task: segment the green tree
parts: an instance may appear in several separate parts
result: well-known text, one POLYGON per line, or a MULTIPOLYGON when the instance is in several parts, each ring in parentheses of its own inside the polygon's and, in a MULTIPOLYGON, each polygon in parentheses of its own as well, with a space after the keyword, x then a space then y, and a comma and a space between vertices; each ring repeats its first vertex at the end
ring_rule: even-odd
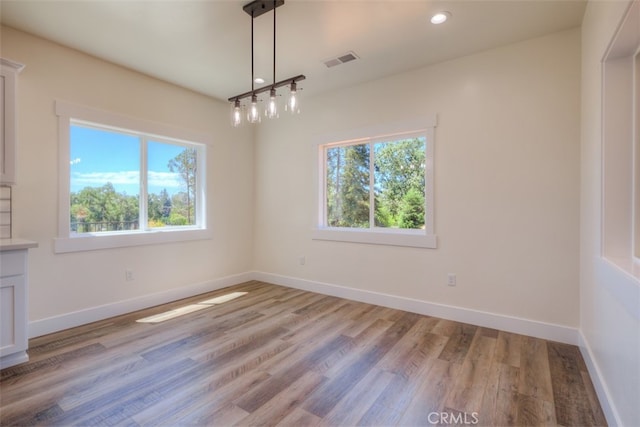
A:
POLYGON ((166 189, 163 189, 160 195, 161 200, 162 204, 162 216, 163 218, 167 218, 170 216, 172 208, 172 203, 168 193, 166 189))
POLYGON ((171 199, 166 189, 164 189, 158 194, 148 194, 148 205, 147 209, 148 213, 148 219, 150 224, 155 227, 161 227, 166 224, 171 213, 172 205, 171 199))
POLYGON ((70 220, 71 224, 80 224, 95 223, 96 228, 88 229, 83 226, 78 226, 78 232, 93 231, 108 231, 120 229, 126 223, 136 223, 139 214, 138 201, 138 196, 129 196, 124 193, 120 193, 116 192, 112 184, 108 183, 100 187, 86 187, 78 192, 71 193, 70 220))
POLYGON ((170 225, 178 226, 183 225, 188 225, 187 218, 179 213, 173 212, 168 219, 167 222, 170 225))
POLYGON ((394 225, 393 218, 386 204, 380 202, 379 194, 376 193, 374 202, 375 204, 375 210, 374 214, 375 220, 375 225, 378 227, 390 227, 394 225))
POLYGON ((328 225, 342 227, 369 227, 369 144, 364 144, 332 148, 327 151, 327 189, 328 225))
POLYGON ((188 224, 194 224, 195 222, 194 215, 196 206, 195 205, 196 199, 195 195, 197 166, 196 149, 192 148, 185 148, 181 153, 169 161, 168 167, 171 172, 178 172, 178 173, 186 188, 186 216, 188 224))
POLYGON ((418 229, 423 227, 425 223, 425 206, 424 191, 420 191, 412 187, 405 195, 402 200, 399 213, 399 224, 400 228, 414 229, 418 229))
POLYGON ((139 220, 139 210, 138 201, 137 197, 127 195, 118 193, 121 210, 119 216, 121 221, 126 222, 133 222, 139 220))
POLYGON ((147 211, 149 222, 154 221, 154 223, 162 222, 162 203, 159 194, 148 194, 148 202, 147 211))
POLYGON ((376 212, 386 212, 390 220, 390 226, 398 226, 400 221, 399 215, 405 196, 412 190, 423 193, 425 186, 425 142, 424 138, 415 138, 391 142, 375 144, 375 162, 374 166, 376 193, 376 212))

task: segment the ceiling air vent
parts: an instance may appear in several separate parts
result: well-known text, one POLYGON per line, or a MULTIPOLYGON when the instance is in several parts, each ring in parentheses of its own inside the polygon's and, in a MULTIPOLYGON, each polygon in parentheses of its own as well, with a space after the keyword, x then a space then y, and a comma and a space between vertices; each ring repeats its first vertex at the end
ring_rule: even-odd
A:
POLYGON ((350 51, 340 56, 323 61, 325 65, 327 68, 331 68, 338 65, 359 59, 359 58, 354 52, 350 51))

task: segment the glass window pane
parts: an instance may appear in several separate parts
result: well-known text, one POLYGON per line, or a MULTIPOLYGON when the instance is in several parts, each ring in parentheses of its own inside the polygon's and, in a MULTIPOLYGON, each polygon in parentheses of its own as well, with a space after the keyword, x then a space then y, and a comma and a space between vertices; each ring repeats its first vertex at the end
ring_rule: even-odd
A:
POLYGON ((426 137, 420 137, 386 142, 379 142, 374 144, 374 193, 375 210, 374 215, 376 227, 419 229, 424 229, 425 225, 425 159, 426 137))
POLYGON ((95 232, 130 230, 138 229, 139 212, 140 176, 140 140, 135 136, 107 130, 72 124, 70 131, 70 219, 71 234, 95 232))
POLYGON ((334 227, 369 228, 369 185, 369 165, 370 147, 368 143, 359 145, 343 146, 328 148, 326 152, 327 156, 326 172, 327 216, 327 226, 334 227))
POLYGON ((154 228, 169 226, 187 226, 196 224, 196 198, 197 152, 196 148, 191 148, 176 144, 153 141, 149 141, 147 146, 148 164, 147 186, 148 190, 148 226, 154 228))

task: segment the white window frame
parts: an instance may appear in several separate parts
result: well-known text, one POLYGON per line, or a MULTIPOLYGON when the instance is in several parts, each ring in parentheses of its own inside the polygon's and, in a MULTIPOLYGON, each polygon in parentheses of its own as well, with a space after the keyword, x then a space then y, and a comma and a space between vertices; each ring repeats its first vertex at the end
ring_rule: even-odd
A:
MULTIPOLYGON (((317 180, 316 215, 314 219, 315 227, 312 232, 312 239, 320 240, 424 248, 437 248, 437 237, 434 231, 434 164, 435 128, 437 124, 437 115, 425 119, 384 125, 322 136, 315 142, 315 150, 316 162, 315 175, 317 180), (331 227, 327 225, 326 198, 326 148, 364 143, 389 142, 397 138, 421 136, 426 137, 425 152, 425 229, 403 229, 380 227, 376 227, 374 222, 370 221, 370 228, 331 227)), ((370 214, 374 210, 370 207, 370 214)))
POLYGON ((640 13, 640 2, 631 2, 602 59, 602 146, 601 207, 601 230, 600 251, 603 259, 640 283, 640 120, 638 114, 640 102, 640 73, 637 68, 640 61, 640 28, 637 24, 640 13))
MULTIPOLYGON (((55 109, 59 124, 59 182, 58 237, 54 239, 54 253, 62 253, 147 245, 207 239, 212 237, 211 230, 207 229, 206 212, 206 147, 212 143, 210 137, 204 135, 158 123, 146 121, 118 114, 77 105, 63 101, 56 101, 55 109), (150 228, 141 222, 139 230, 91 233, 71 234, 69 218, 70 214, 70 131, 72 124, 95 126, 100 129, 113 129, 144 136, 153 141, 184 145, 197 148, 197 155, 196 224, 190 226, 150 228)), ((146 217, 146 212, 140 212, 141 216, 146 217)))
POLYGON ((633 113, 634 121, 633 125, 634 129, 634 141, 633 145, 634 161, 633 196, 635 200, 633 208, 634 214, 634 222, 633 226, 634 232, 634 239, 633 243, 634 247, 633 253, 635 266, 636 271, 640 270, 640 44, 634 55, 633 70, 634 81, 633 82, 634 88, 633 92, 634 96, 633 113))

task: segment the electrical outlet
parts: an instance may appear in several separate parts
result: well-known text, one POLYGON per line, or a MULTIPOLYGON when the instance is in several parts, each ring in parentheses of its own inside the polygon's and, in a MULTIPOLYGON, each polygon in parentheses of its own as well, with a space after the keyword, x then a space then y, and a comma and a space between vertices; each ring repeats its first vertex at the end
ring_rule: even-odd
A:
POLYGON ((298 260, 299 265, 305 265, 306 261, 306 257, 304 256, 300 256, 299 255, 298 260))
POLYGON ((134 277, 133 270, 127 269, 125 271, 125 280, 128 281, 133 281, 134 279, 134 277))
POLYGON ((447 285, 450 286, 456 286, 457 282, 457 279, 456 274, 452 273, 449 273, 447 277, 447 285))

